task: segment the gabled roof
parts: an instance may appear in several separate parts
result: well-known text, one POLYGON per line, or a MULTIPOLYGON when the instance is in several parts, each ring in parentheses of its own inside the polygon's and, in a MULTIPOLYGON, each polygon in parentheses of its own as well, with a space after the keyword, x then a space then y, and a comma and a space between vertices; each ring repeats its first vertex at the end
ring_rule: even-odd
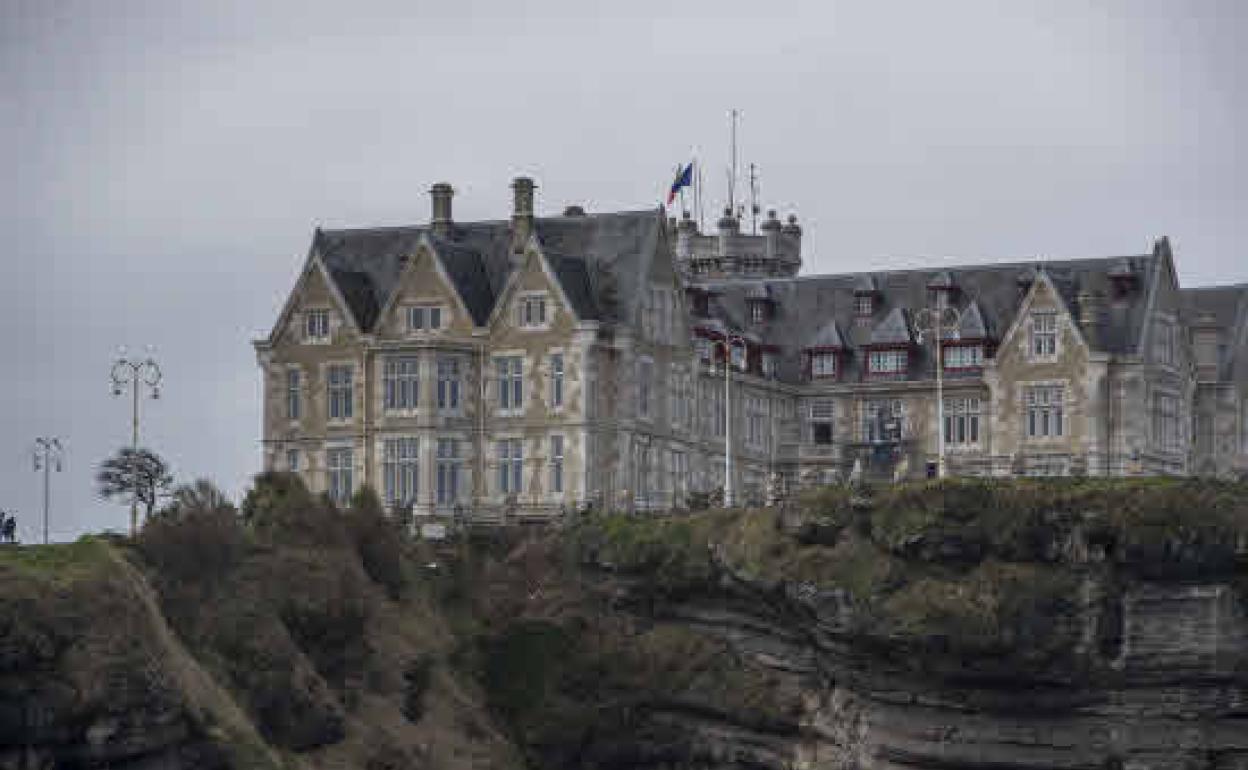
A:
MULTIPOLYGON (((330 275, 344 297, 357 324, 365 331, 371 330, 379 312, 396 288, 404 259, 413 255, 422 238, 429 237, 445 270, 478 326, 486 322, 512 270, 512 223, 508 220, 454 223, 449 233, 435 236, 427 226, 411 226, 317 231, 312 248, 320 254, 330 275)), ((532 228, 573 308, 582 319, 617 321, 627 318, 657 251, 661 248, 665 221, 659 209, 642 211, 536 218, 532 228)))
POLYGON ((1244 348, 1248 343, 1248 284, 1225 286, 1201 287, 1180 290, 1180 314, 1184 323, 1194 326, 1204 320, 1219 329, 1221 340, 1226 343, 1219 348, 1218 379, 1232 379, 1238 356, 1248 353, 1244 348))
POLYGON ((884 319, 872 330, 869 340, 869 345, 885 345, 912 344, 914 339, 909 319, 906 311, 900 307, 894 307, 884 319))
MULTIPOLYGON (((1002 263, 944 267, 959 290, 954 306, 966 313, 973 303, 977 311, 963 317, 963 336, 969 337, 974 325, 981 320, 989 338, 998 337, 1013 324, 1023 297, 1042 269, 1068 307, 1077 307, 1077 295, 1083 291, 1109 298, 1113 289, 1107 273, 1114 264, 1124 263, 1142 279, 1137 293, 1119 302, 1104 301, 1101 323, 1089 340, 1097 352, 1131 354, 1137 350, 1145 311, 1145 278, 1154 274, 1159 255, 1147 254, 1101 258, 1002 263)), ((835 319, 848 351, 869 346, 878 326, 899 308, 914 313, 932 303, 928 284, 934 271, 930 268, 767 279, 767 284, 776 308, 765 330, 766 342, 781 349, 779 379, 798 382, 802 376, 799 351, 830 321, 835 319), (854 298, 862 289, 874 287, 877 313, 869 324, 856 315, 854 298)), ((697 284, 718 294, 710 312, 728 319, 745 318, 747 282, 714 280, 697 284)), ((929 345, 912 351, 910 376, 924 379, 934 377, 934 358, 929 345)), ((845 376, 852 379, 862 364, 860 355, 847 358, 845 376)))
POLYGON ((846 347, 845 340, 835 319, 831 319, 821 327, 815 335, 806 344, 805 348, 831 348, 842 349, 846 347))
POLYGON ((962 312, 957 330, 959 338, 977 340, 990 338, 989 329, 977 301, 972 301, 962 312))

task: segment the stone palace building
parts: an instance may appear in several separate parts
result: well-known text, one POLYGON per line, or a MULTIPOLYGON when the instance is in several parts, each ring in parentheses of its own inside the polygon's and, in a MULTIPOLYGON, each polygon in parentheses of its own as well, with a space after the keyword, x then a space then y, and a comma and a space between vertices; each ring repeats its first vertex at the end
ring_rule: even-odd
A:
POLYGON ((691 218, 668 219, 662 209, 592 214, 572 205, 559 216, 535 216, 533 180, 518 177, 509 220, 455 222, 450 185, 433 185, 430 222, 401 227, 316 231, 300 274, 268 338, 254 342, 264 381, 263 440, 265 468, 300 473, 312 489, 342 501, 361 485, 371 485, 389 505, 412 505, 417 517, 462 513, 540 518, 588 501, 620 507, 663 508, 724 485, 725 428, 731 428, 735 488, 743 501, 758 502, 770 477, 795 486, 841 479, 855 471, 883 479, 932 474, 943 438, 948 473, 982 475, 1233 474, 1248 469, 1248 286, 1180 288, 1169 243, 1163 236, 1148 254, 813 276, 800 275, 802 230, 792 215, 783 223, 770 211, 756 236, 740 232, 740 220, 727 214, 705 235, 691 218), (938 415, 933 317, 943 318, 943 422, 938 415), (725 417, 724 350, 730 349, 730 415, 725 417))

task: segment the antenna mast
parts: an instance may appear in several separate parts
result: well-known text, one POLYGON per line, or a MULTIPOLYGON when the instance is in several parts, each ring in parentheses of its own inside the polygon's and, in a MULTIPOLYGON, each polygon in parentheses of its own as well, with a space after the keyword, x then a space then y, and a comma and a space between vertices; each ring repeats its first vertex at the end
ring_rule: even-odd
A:
POLYGON ((750 175, 749 179, 750 183, 751 213, 751 235, 757 235, 757 221, 760 211, 760 207, 758 201, 758 192, 759 192, 757 171, 755 163, 750 163, 749 167, 750 175))
POLYGON ((736 109, 732 109, 730 113, 731 120, 730 129, 730 166, 728 182, 728 207, 731 213, 736 215, 735 184, 737 173, 737 124, 740 112, 736 109))

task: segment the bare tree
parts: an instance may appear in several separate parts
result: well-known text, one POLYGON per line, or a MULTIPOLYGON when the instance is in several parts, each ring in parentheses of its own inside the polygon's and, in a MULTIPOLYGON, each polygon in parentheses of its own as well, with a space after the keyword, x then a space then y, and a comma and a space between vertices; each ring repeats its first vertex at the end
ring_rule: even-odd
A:
POLYGON ((134 499, 143 506, 147 517, 151 517, 160 498, 168 497, 172 479, 166 463, 160 456, 147 449, 122 448, 114 456, 107 459, 102 463, 96 477, 100 496, 106 500, 119 499, 126 501, 134 499))

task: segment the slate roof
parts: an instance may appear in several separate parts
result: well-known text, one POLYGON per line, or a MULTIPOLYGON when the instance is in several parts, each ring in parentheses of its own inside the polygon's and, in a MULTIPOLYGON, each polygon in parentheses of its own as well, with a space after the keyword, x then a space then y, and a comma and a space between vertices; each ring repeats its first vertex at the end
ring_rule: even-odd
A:
POLYGON ((911 344, 915 341, 907 311, 901 307, 894 307, 885 318, 872 329, 868 342, 869 345, 906 345, 911 344))
MULTIPOLYGON (((848 351, 843 380, 857 380, 864 365, 862 348, 884 340, 884 330, 904 334, 907 328, 899 319, 932 303, 929 283, 935 271, 924 269, 764 279, 776 311, 763 326, 746 325, 746 296, 756 281, 713 280, 697 284, 716 293, 710 312, 735 329, 757 329, 766 343, 780 348, 779 379, 801 382, 801 350, 832 321, 836 322, 848 351), (854 295, 870 287, 876 292, 875 313, 866 320, 855 316, 854 295)), ((1095 350, 1126 355, 1137 352, 1148 292, 1160 255, 1152 253, 1119 257, 1004 263, 943 268, 958 290, 952 304, 963 312, 961 336, 999 340, 1012 325, 1023 297, 1042 269, 1073 313, 1078 313, 1077 294, 1089 291, 1099 295, 1104 312, 1091 337, 1095 350), (1139 278, 1135 291, 1123 301, 1113 301, 1109 269, 1120 264, 1139 278), (984 334, 974 335, 982 327, 984 334)), ((934 376, 934 360, 929 346, 913 347, 910 377, 924 380, 934 376)))
MULTIPOLYGON (((511 256, 512 224, 507 220, 454 223, 446 236, 435 236, 426 225, 358 229, 316 230, 311 247, 320 254, 361 329, 370 330, 396 286, 405 259, 414 253, 423 238, 428 237, 453 283, 478 326, 486 323, 513 269, 511 256)), ((663 247, 664 214, 656 210, 535 218, 532 228, 564 291, 582 319, 618 321, 633 307, 639 287, 659 249, 663 247)))
POLYGON ((1236 368, 1248 367, 1248 317, 1248 283, 1238 285, 1190 288, 1180 290, 1181 314, 1183 322, 1190 326, 1196 325, 1203 316, 1207 316, 1224 332, 1219 352, 1219 379, 1238 379, 1235 375, 1236 368))
POLYGON ((833 348, 842 349, 846 347, 845 339, 841 332, 838 323, 834 318, 825 323, 813 337, 806 343, 805 348, 833 348))

